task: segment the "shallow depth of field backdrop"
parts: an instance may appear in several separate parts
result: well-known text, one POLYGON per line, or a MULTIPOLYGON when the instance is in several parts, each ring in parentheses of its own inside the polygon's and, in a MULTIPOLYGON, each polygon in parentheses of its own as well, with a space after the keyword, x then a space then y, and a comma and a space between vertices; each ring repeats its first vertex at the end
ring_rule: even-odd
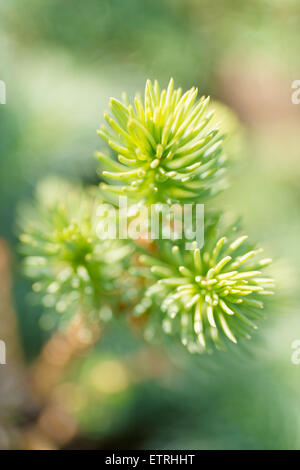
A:
POLYGON ((300 77, 300 4, 298 0, 118 0, 0 0, 0 79, 7 84, 7 104, 0 106, 0 336, 7 344, 7 364, 0 366, 0 448, 40 449, 44 448, 155 449, 271 449, 300 449, 300 411, 299 406, 300 366, 292 363, 292 342, 300 338, 299 283, 300 175, 300 105, 291 104, 292 82, 300 77), (110 96, 120 97, 122 91, 142 91, 146 78, 158 79, 164 87, 171 76, 184 89, 196 85, 202 94, 208 94, 230 106, 241 120, 244 142, 231 174, 231 188, 215 200, 215 205, 243 215, 245 232, 258 239, 276 261, 275 266, 282 292, 276 311, 270 312, 251 342, 234 353, 216 353, 209 357, 192 357, 180 349, 169 351, 146 344, 135 329, 125 323, 112 324, 94 347, 68 361, 69 347, 57 336, 49 349, 49 322, 44 307, 33 302, 30 283, 21 274, 16 228, 20 204, 31 197, 37 182, 49 175, 57 175, 86 184, 97 184, 96 163, 93 154, 103 146, 96 134, 110 96), (36 395, 37 383, 48 384, 42 405, 36 395))

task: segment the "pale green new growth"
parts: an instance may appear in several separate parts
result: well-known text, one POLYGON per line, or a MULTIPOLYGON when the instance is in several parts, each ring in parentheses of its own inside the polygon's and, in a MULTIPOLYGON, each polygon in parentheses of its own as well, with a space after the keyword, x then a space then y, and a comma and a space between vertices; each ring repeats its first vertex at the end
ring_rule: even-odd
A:
POLYGON ((215 112, 208 110, 209 98, 203 97, 197 100, 197 89, 193 88, 182 95, 182 89, 174 90, 174 83, 172 78, 167 88, 161 91, 157 82, 147 81, 144 98, 137 95, 131 105, 125 97, 125 104, 112 98, 110 102, 111 116, 105 114, 107 126, 102 126, 98 133, 118 155, 119 163, 101 153, 97 155, 104 169, 103 174, 104 178, 119 181, 117 186, 102 184, 101 188, 111 195, 127 195, 130 199, 147 202, 184 202, 203 201, 208 197, 218 192, 223 186, 223 176, 225 164, 225 157, 222 153, 222 138, 217 125, 211 126, 209 124, 215 112))
POLYGON ((33 290, 41 295, 43 305, 69 316, 81 311, 88 316, 95 316, 99 319, 99 315, 102 307, 112 303, 111 293, 119 287, 119 281, 123 268, 122 262, 129 253, 129 248, 116 240, 101 240, 97 235, 97 230, 103 219, 96 214, 101 200, 96 192, 92 190, 85 191, 81 188, 57 179, 52 178, 46 180, 38 187, 37 196, 38 201, 34 208, 24 206, 21 216, 24 233, 20 237, 22 244, 22 252, 26 255, 24 266, 27 276, 34 280, 33 290))
POLYGON ((224 346, 222 337, 226 337, 235 344, 239 338, 250 338, 251 330, 256 329, 255 320, 261 317, 261 310, 264 306, 263 299, 268 295, 272 294, 273 280, 268 277, 262 277, 261 271, 270 263, 271 259, 260 259, 261 249, 255 249, 247 242, 247 236, 236 236, 237 229, 236 224, 228 229, 222 227, 219 217, 210 217, 205 233, 205 245, 201 251, 196 247, 190 251, 168 241, 162 241, 159 246, 158 256, 141 256, 139 261, 149 267, 156 282, 146 291, 145 296, 136 309, 136 316, 144 312, 143 305, 149 306, 149 297, 152 304, 160 306, 162 314, 161 321, 165 333, 179 333, 183 344, 192 352, 201 352, 209 349, 213 344, 220 348, 224 346))
MULTIPOLYGON (((205 206, 205 235, 203 248, 192 245, 192 250, 187 250, 184 231, 182 240, 152 240, 146 228, 137 240, 103 240, 97 236, 97 224, 102 222, 96 218, 99 190, 82 190, 66 184, 50 181, 42 186, 37 206, 24 218, 22 239, 26 272, 34 280, 33 289, 42 293, 43 305, 65 314, 79 310, 95 321, 101 320, 101 308, 108 308, 110 312, 143 316, 146 325, 145 334, 147 338, 159 338, 159 331, 177 336, 190 352, 210 351, 214 347, 224 349, 226 342, 236 343, 242 338, 249 338, 261 315, 267 296, 272 294, 273 281, 261 272, 272 260, 260 257, 261 250, 250 244, 245 235, 238 235, 236 223, 230 226, 222 223, 219 215, 211 215, 205 206)), ((172 78, 167 89, 160 91, 158 83, 147 80, 144 98, 136 96, 132 105, 126 96, 123 103, 111 98, 110 105, 112 116, 105 115, 108 126, 102 126, 98 133, 118 155, 118 162, 102 153, 98 155, 105 179, 117 181, 117 185, 101 185, 103 195, 117 205, 119 195, 128 196, 129 202, 148 209, 151 203, 200 203, 223 188, 225 160, 222 147, 223 134, 219 132, 216 118, 208 108, 208 98, 197 99, 197 90, 193 88, 183 95, 181 89, 174 90, 172 78)), ((236 141, 226 140, 225 147, 231 157, 237 148, 236 141)), ((226 128, 235 129, 237 124, 230 116, 226 128)), ((160 220, 160 229, 164 228, 165 220, 160 220)), ((107 216, 103 216, 102 223, 107 222, 107 216)))

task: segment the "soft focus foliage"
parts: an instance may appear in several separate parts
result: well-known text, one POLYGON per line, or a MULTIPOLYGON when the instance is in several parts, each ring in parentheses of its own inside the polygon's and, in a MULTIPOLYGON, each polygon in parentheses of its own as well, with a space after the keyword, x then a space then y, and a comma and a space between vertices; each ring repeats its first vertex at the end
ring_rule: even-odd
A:
MULTIPOLYGON (((181 247, 169 241, 163 245, 164 216, 160 219, 159 242, 151 246, 145 233, 135 247, 138 252, 143 241, 145 254, 138 261, 146 263, 158 281, 147 290, 140 304, 138 298, 132 300, 136 315, 146 314, 151 320, 145 337, 154 337, 153 320, 160 316, 164 331, 179 333, 183 344, 192 352, 210 351, 212 345, 222 348, 224 334, 232 343, 237 343, 237 338, 250 338, 249 330, 257 328, 253 320, 260 316, 259 310, 264 307, 261 297, 272 293, 272 280, 261 276, 261 268, 270 263, 269 259, 255 259, 260 252, 247 242, 247 236, 235 236, 237 228, 235 224, 224 229, 220 228, 220 217, 206 214, 205 241, 201 251, 195 240, 193 250, 185 250, 186 233, 182 233, 181 247)), ((221 140, 215 140, 216 130, 207 130, 202 133, 213 114, 202 115, 209 100, 202 99, 196 104, 197 91, 193 89, 182 95, 181 89, 174 91, 172 79, 167 90, 160 91, 158 83, 146 82, 144 105, 137 96, 134 109, 111 98, 111 108, 116 120, 105 116, 115 136, 113 136, 104 128, 99 133, 118 154, 122 166, 100 154, 100 159, 113 169, 119 169, 118 173, 105 171, 103 176, 128 181, 127 187, 108 186, 108 191, 122 195, 129 189, 141 206, 163 201, 170 204, 174 202, 204 202, 203 184, 210 188, 206 196, 216 192, 216 177, 223 162, 219 154, 221 140), (128 166, 133 167, 130 171, 123 170, 128 166)), ((27 218, 37 224, 26 228, 21 240, 29 247, 26 261, 27 273, 35 280, 34 291, 45 290, 44 304, 63 313, 74 300, 78 309, 90 315, 98 311, 105 298, 112 311, 117 309, 109 299, 115 297, 117 284, 122 291, 123 265, 119 261, 129 250, 126 244, 108 240, 97 241, 96 210, 91 199, 82 200, 82 195, 63 187, 48 204, 47 196, 53 189, 48 181, 40 197, 42 211, 47 211, 42 220, 39 213, 27 218), (68 194, 69 201, 63 202, 64 193, 68 194)), ((130 263, 135 265, 135 254, 130 263)), ((145 285, 150 272, 146 272, 145 285)), ((140 281, 136 278, 137 288, 140 281)))
POLYGON ((23 252, 26 256, 25 261, 25 273, 34 281, 33 290, 38 293, 42 293, 42 302, 44 306, 62 313, 74 314, 80 311, 97 320, 108 304, 110 309, 118 299, 116 295, 120 288, 119 281, 124 268, 123 263, 129 252, 128 248, 115 241, 98 239, 97 232, 104 220, 96 214, 101 200, 93 189, 87 190, 53 178, 45 181, 37 188, 37 200, 35 208, 28 206, 21 209, 19 222, 23 221, 24 234, 20 236, 23 246, 23 252))
MULTIPOLYGON (((3 268, 3 252, 0 248, 0 340, 6 338, 10 357, 7 365, 0 368, 0 448, 21 448, 181 449, 300 449, 299 368, 290 359, 298 352, 290 347, 299 336, 300 212, 299 106, 291 104, 291 82, 299 77, 300 0, 255 0, 248 2, 233 0, 92 0, 80 1, 1 0, 0 5, 1 79, 7 84, 7 104, 0 107, 0 247, 6 246, 12 272, 3 268), (68 325, 69 310, 59 315, 54 307, 44 307, 45 290, 35 293, 19 267, 18 242, 15 226, 21 220, 17 207, 32 197, 37 184, 51 173, 77 183, 58 196, 64 203, 72 191, 79 192, 79 180, 84 187, 97 184, 95 150, 107 153, 107 144, 101 146, 95 129, 104 123, 103 115, 109 96, 120 97, 124 89, 131 96, 143 89, 146 77, 157 78, 164 86, 171 76, 186 90, 195 85, 202 95, 213 97, 208 109, 217 111, 209 124, 212 128, 222 121, 223 151, 230 161, 240 159, 228 174, 231 186, 209 203, 219 211, 243 214, 243 230, 239 233, 259 242, 277 260, 272 267, 280 295, 286 287, 285 297, 262 297, 266 307, 257 311, 264 315, 251 341, 243 341, 210 355, 189 354, 176 338, 159 334, 164 316, 160 304, 151 311, 151 318, 155 324, 155 347, 142 340, 140 328, 149 328, 151 300, 148 296, 145 313, 136 318, 132 314, 136 301, 141 302, 147 288, 160 278, 136 257, 132 258, 130 282, 128 271, 119 279, 126 284, 124 295, 131 316, 124 315, 125 304, 101 333, 98 341, 80 354, 79 360, 70 359, 60 340, 62 329, 56 330, 54 318, 68 325), (43 398, 47 413, 41 417, 36 405, 32 376, 36 363, 46 358, 53 362, 43 363, 37 378, 39 384, 49 383, 58 373, 61 383, 52 385, 49 396, 43 398), (113 392, 115 365, 126 374, 123 391, 113 392), (18 343, 26 357, 15 366, 14 342, 18 343), (131 283, 137 269, 143 273, 134 288, 131 283), (9 319, 14 322, 13 309, 18 326, 8 334, 9 319), (106 377, 104 388, 98 378, 99 368, 106 377), (49 353, 49 335, 58 348, 49 353), (243 121, 243 141, 236 115, 243 121), (25 442, 22 437, 28 428, 31 438, 25 442), (101 366, 109 360, 114 363, 112 368, 101 366)), ((44 209, 38 220, 52 219, 52 213, 44 209)), ((48 272, 53 276, 53 260, 47 256, 48 272)), ((53 199, 57 186, 52 181, 48 193, 53 199)), ((38 215, 45 202, 36 200, 35 211, 38 215)), ((177 288, 165 286, 164 298, 177 288)), ((113 312, 105 308, 101 317, 109 318, 113 312)), ((173 257, 169 266, 176 271, 177 266, 173 257)), ((72 313, 79 306, 76 302, 69 306, 72 313)), ((65 342, 72 347, 75 334, 65 342)))

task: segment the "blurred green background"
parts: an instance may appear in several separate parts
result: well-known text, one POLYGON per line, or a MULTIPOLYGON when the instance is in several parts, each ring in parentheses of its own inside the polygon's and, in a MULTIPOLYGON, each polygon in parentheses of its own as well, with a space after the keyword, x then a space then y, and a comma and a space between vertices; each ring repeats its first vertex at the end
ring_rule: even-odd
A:
MULTIPOLYGON (((0 367, 0 448, 19 446, 23 448, 176 449, 300 449, 300 414, 299 403, 300 367, 291 363, 292 341, 300 338, 299 304, 300 156, 300 105, 291 104, 292 82, 300 77, 300 4, 298 0, 126 0, 0 0, 0 39, 1 49, 0 78, 7 86, 7 104, 0 107, 0 338, 7 342, 9 364, 0 367), (17 246, 17 211, 20 204, 31 196, 38 181, 51 174, 88 184, 98 183, 94 153, 103 146, 96 134, 110 96, 120 97, 122 91, 142 91, 146 78, 157 79, 165 86, 171 76, 184 89, 196 85, 202 94, 207 94, 231 107, 241 121, 244 142, 231 174, 231 188, 213 203, 243 215, 245 231, 260 241, 274 260, 279 293, 276 303, 251 343, 226 353, 217 353, 210 357, 189 356, 177 347, 152 348, 124 323, 112 324, 94 347, 80 355, 65 369, 59 360, 51 360, 62 373, 60 381, 40 402, 32 391, 32 367, 41 357, 41 351, 49 335, 42 327, 42 307, 32 303, 29 283, 22 277, 17 246)), ((47 381, 52 370, 42 367, 37 376, 47 381)), ((51 353, 64 350, 58 340, 51 353)))

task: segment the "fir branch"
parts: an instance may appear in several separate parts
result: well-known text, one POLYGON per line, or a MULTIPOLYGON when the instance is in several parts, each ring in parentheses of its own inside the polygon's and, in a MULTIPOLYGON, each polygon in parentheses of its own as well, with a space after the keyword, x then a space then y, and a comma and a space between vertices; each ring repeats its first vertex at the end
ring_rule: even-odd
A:
POLYGON ((193 88, 183 94, 181 89, 174 90, 174 83, 172 78, 167 88, 161 91, 158 82, 147 81, 143 100, 138 94, 130 105, 128 98, 122 103, 113 98, 110 101, 111 116, 105 113, 106 126, 102 125, 97 134, 118 154, 119 163, 101 153, 97 156, 104 170, 103 177, 108 180, 114 180, 120 182, 116 187, 102 183, 101 188, 111 200, 116 201, 116 195, 126 195, 133 201, 142 201, 147 204, 158 202, 202 202, 220 191, 224 186, 224 172, 226 165, 226 159, 222 152, 223 135, 219 131, 219 125, 210 125, 215 111, 208 110, 209 98, 202 97, 197 101, 197 89, 193 88))
POLYGON ((25 256, 24 263, 25 274, 34 281, 33 290, 41 295, 43 305, 69 316, 80 311, 86 312, 89 316, 99 318, 102 307, 114 305, 112 292, 119 292, 120 287, 119 282, 123 269, 123 263, 130 251, 128 247, 116 240, 101 240, 97 235, 97 226, 102 222, 97 213, 97 209, 101 200, 98 194, 93 189, 85 190, 60 180, 50 178, 40 184, 37 191, 37 200, 34 206, 23 207, 20 213, 20 224, 24 233, 19 237, 22 243, 21 249, 25 256))
MULTIPOLYGON (((252 330, 257 328, 256 322, 262 315, 265 299, 273 293, 273 280, 260 273, 272 260, 260 257, 261 250, 249 243, 246 236, 238 233, 237 223, 227 226, 218 215, 205 214, 205 234, 204 247, 200 250, 196 243, 192 250, 186 250, 187 234, 179 241, 159 239, 149 243, 147 235, 126 243, 122 240, 103 240, 97 236, 97 223, 96 210, 100 202, 99 191, 84 190, 61 182, 49 181, 42 185, 36 206, 22 219, 24 233, 21 237, 27 275, 35 280, 32 289, 42 293, 43 303, 59 312, 82 310, 98 322, 102 307, 116 312, 121 301, 127 306, 122 311, 134 311, 134 315, 148 319, 146 337, 155 336, 157 329, 179 336, 190 352, 210 351, 213 347, 224 348, 228 339, 234 343, 243 338, 250 338, 252 330), (126 273, 131 262, 131 280, 126 273)), ((219 123, 208 108, 208 99, 203 97, 196 102, 197 90, 193 88, 183 95, 181 89, 175 90, 172 79, 167 89, 160 91, 159 85, 147 80, 144 101, 137 95, 133 106, 125 96, 123 103, 111 98, 110 105, 112 116, 104 115, 108 125, 101 128, 99 134, 118 154, 119 162, 103 154, 97 155, 105 169, 103 177, 123 184, 101 186, 107 198, 116 204, 119 195, 125 195, 136 208, 148 208, 153 203, 201 203, 224 187, 225 156, 222 148, 223 134, 219 132, 219 123)), ((223 108, 222 115, 229 115, 229 121, 224 127, 231 130, 230 136, 235 133, 236 121, 223 108)), ((236 141, 225 141, 225 152, 235 153, 236 141)), ((105 225, 108 215, 101 219, 105 225)), ((162 230, 166 221, 160 221, 162 230)), ((134 213, 132 205, 128 213, 134 213)))
POLYGON ((261 274, 265 267, 270 264, 271 259, 260 257, 262 250, 249 243, 246 235, 239 234, 237 223, 226 228, 219 216, 209 216, 205 229, 205 243, 201 252, 197 246, 191 251, 185 250, 183 244, 162 240, 157 242, 157 250, 147 256, 141 255, 139 259, 141 264, 148 267, 152 274, 152 281, 141 301, 135 309, 135 315, 148 314, 150 326, 146 336, 156 335, 151 316, 155 317, 156 326, 162 327, 165 333, 180 335, 182 343, 192 352, 210 351, 211 347, 225 348, 224 338, 236 343, 240 338, 251 338, 251 332, 257 328, 256 321, 261 318, 265 298, 273 293, 274 283, 272 279, 261 274), (160 312, 155 315, 155 310, 160 312))

